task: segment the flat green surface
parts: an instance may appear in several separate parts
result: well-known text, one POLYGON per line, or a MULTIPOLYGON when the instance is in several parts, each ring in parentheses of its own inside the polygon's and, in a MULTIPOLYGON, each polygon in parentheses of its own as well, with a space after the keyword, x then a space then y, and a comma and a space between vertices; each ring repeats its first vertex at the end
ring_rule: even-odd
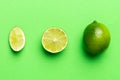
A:
POLYGON ((120 35, 120 0, 0 0, 0 80, 120 80, 120 35), (85 54, 82 47, 83 45, 82 41, 83 37, 83 32, 86 26, 92 22, 94 20, 96 20, 107 25, 109 30, 110 30, 111 36, 111 41, 110 45, 107 50, 100 55, 96 57, 92 58, 85 54), (59 54, 51 55, 44 50, 41 44, 41 40, 43 32, 49 27, 51 27, 52 26, 56 26, 60 27, 65 31, 68 36, 69 41, 66 49, 60 53, 59 54), (14 53, 11 49, 9 45, 8 38, 9 40, 9 34, 10 30, 15 26, 18 26, 23 29, 24 32, 26 37, 26 43, 25 47, 22 51, 18 53, 14 53))

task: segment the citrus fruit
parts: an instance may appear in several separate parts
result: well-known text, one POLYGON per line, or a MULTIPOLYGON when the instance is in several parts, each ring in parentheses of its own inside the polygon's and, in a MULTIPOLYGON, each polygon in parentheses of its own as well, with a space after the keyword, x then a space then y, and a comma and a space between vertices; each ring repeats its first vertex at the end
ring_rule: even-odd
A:
POLYGON ((44 33, 42 39, 42 44, 45 50, 46 50, 51 53, 57 53, 62 51, 66 46, 68 41, 66 33, 61 29, 56 27, 50 27, 52 28, 48 28, 44 33))
POLYGON ((24 47, 25 43, 25 39, 24 32, 18 27, 16 27, 12 29, 10 33, 9 40, 10 45, 13 50, 15 51, 19 51, 24 47))
POLYGON ((95 55, 103 51, 109 46, 110 40, 110 33, 106 26, 103 24, 96 21, 93 21, 92 23, 87 26, 84 32, 83 39, 85 45, 85 49, 87 52, 88 53, 91 55, 95 55))

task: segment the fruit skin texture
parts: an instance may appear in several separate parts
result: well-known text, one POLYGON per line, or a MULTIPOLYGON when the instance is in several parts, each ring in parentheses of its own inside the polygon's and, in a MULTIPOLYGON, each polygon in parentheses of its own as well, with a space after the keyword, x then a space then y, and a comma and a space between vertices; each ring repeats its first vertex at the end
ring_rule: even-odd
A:
POLYGON ((98 21, 93 21, 92 23, 87 26, 84 32, 83 39, 84 44, 85 48, 85 50, 88 54, 93 55, 95 55, 103 51, 109 46, 110 40, 110 33, 106 26, 104 24, 100 23, 96 22, 98 21))

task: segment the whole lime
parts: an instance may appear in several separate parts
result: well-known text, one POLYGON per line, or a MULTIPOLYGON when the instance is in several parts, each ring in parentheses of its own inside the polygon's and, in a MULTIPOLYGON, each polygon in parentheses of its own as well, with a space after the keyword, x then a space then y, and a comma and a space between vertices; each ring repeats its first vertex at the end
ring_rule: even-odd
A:
POLYGON ((84 32, 83 39, 85 47, 86 52, 90 54, 91 55, 95 55, 102 52, 109 46, 110 40, 110 33, 106 26, 103 24, 96 21, 93 21, 92 23, 87 26, 84 32))

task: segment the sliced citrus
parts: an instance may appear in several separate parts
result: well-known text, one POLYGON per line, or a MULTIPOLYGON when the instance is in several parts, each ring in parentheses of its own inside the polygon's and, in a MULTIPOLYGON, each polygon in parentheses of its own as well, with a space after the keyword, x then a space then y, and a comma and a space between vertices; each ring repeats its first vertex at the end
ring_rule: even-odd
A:
POLYGON ((45 50, 47 50, 49 52, 53 53, 57 53, 63 50, 66 46, 68 41, 66 33, 61 29, 59 28, 54 27, 47 29, 44 33, 42 39, 42 44, 45 50))
POLYGON ((24 47, 25 43, 25 39, 24 32, 18 27, 16 27, 12 29, 10 33, 9 40, 11 48, 15 51, 19 51, 24 47))

